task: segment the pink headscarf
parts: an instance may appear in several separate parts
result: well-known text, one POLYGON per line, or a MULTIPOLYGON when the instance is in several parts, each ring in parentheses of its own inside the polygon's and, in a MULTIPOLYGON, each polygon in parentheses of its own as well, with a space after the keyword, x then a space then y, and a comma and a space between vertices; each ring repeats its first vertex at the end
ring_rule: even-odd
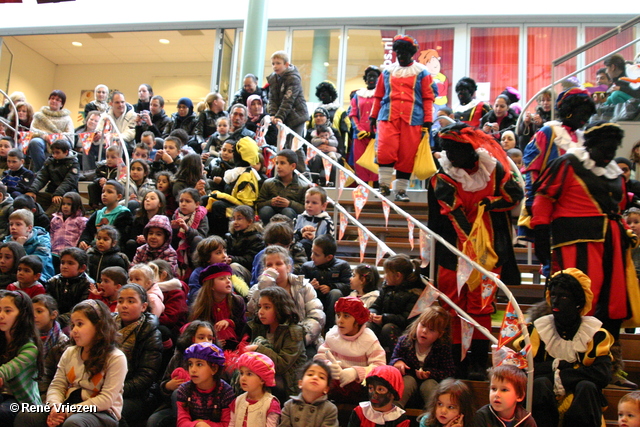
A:
POLYGON ((250 95, 247 99, 247 106, 249 119, 254 122, 258 119, 263 112, 263 106, 262 108, 258 115, 252 115, 251 110, 251 105, 254 100, 259 100, 262 106, 262 100, 260 96, 255 94, 254 95, 250 95))

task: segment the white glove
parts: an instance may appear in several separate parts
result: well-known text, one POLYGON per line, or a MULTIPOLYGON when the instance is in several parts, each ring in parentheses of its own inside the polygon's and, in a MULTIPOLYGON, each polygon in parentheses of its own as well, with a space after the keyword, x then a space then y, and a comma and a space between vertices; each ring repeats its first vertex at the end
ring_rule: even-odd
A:
POLYGON ((333 379, 340 379, 343 370, 339 363, 335 358, 331 352, 330 350, 327 350, 325 354, 330 363, 329 368, 330 366, 331 374, 333 379))
POLYGON ((357 369, 353 368, 344 368, 346 369, 342 369, 340 375, 339 373, 340 387, 343 387, 355 381, 357 381, 358 377, 357 369))

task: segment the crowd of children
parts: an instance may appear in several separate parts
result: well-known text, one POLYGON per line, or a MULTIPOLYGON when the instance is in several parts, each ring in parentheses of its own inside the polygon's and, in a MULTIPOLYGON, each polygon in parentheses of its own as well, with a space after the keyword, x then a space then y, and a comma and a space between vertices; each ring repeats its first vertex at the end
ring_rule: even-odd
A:
MULTIPOLYGON (((194 142, 180 129, 161 140, 148 130, 133 149, 128 176, 120 147, 111 144, 89 180, 89 216, 78 193, 78 160, 65 139, 52 140, 50 157, 36 174, 25 168, 23 153, 7 140, 0 140, 0 161, 7 159, 0 189, 0 394, 1 425, 96 426, 215 426, 408 427, 411 422, 404 407, 423 408, 420 425, 454 427, 557 425, 556 411, 541 415, 540 396, 552 407, 568 393, 576 403, 595 403, 610 368, 610 336, 581 311, 590 305, 588 292, 554 276, 548 284, 549 305, 565 314, 553 333, 553 317, 534 322, 537 358, 552 357, 558 361, 537 366, 533 415, 524 410, 526 373, 513 365, 503 364, 490 369, 489 405, 476 409, 474 395, 463 380, 454 378, 460 365, 452 348, 452 318, 449 309, 434 304, 417 315, 410 314, 425 287, 418 261, 400 253, 384 260, 382 280, 377 266, 362 264, 354 268, 338 257, 334 223, 327 211, 327 193, 322 187, 306 185, 295 172, 302 167, 300 153, 286 148, 274 155, 272 178, 265 175, 257 142, 247 135, 235 139, 234 121, 224 114, 215 119, 216 130, 207 141, 194 142), (555 338, 559 332, 588 333, 591 340, 577 343, 573 353, 555 338), (578 385, 582 369, 600 370, 588 378, 596 385, 578 385), (346 419, 340 419, 336 404, 356 404, 346 419), (39 411, 9 410, 15 404, 43 405, 39 411), (78 405, 95 405, 95 412, 83 413, 78 405), (572 311, 561 298, 578 304, 572 311)), ((273 55, 272 119, 298 129, 304 122, 299 114, 291 115, 289 94, 297 90, 296 71, 282 51, 273 55)), ((639 426, 640 394, 633 392, 619 401, 619 423, 626 427, 639 426)), ((328 123, 311 131, 311 142, 333 158, 338 157, 336 134, 328 123)), ((517 170, 523 159, 513 132, 504 132, 502 143, 517 170)), ((626 220, 637 235, 640 230, 640 210, 627 212, 626 220)), ((313 116, 326 123, 330 113, 321 106, 313 116)), ((602 410, 592 408, 584 413, 596 419, 602 410)), ((179 101, 193 111, 190 99, 179 101)), ((639 266, 640 250, 633 255, 639 266)))

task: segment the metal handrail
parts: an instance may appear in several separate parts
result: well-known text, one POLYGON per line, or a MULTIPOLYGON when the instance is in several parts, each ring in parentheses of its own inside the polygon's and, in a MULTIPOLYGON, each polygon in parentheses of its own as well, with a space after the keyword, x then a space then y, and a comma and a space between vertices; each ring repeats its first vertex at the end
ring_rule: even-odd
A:
MULTIPOLYGON (((524 316, 514 296, 505 284, 493 273, 485 269, 429 228, 400 208, 390 200, 357 176, 321 151, 282 123, 278 123, 278 141, 282 141, 281 132, 291 134, 309 149, 313 150, 322 158, 330 162, 333 166, 344 173, 377 197, 388 204, 396 212, 408 220, 431 237, 431 249, 432 258, 430 264, 430 271, 431 277, 435 277, 435 266, 434 257, 436 240, 448 249, 469 263, 477 270, 491 279, 506 296, 511 303, 519 320, 520 330, 526 346, 530 348, 530 340, 524 316)), ((528 378, 527 391, 532 393, 533 383, 533 358, 530 350, 526 354, 528 367, 527 372, 528 378)), ((439 295, 459 314, 470 319, 466 312, 449 300, 436 289, 439 295)), ((477 329, 491 341, 496 343, 497 339, 485 328, 481 327, 477 329)), ((527 399, 527 410, 531 410, 531 399, 527 399)), ((480 326, 474 320, 474 326, 480 326)))

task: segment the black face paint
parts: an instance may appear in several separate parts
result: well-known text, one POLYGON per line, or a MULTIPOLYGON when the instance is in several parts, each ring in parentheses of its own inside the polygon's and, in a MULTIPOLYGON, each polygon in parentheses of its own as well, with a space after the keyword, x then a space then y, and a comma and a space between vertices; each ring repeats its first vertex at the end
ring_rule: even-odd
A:
POLYGON ((368 72, 366 75, 366 79, 367 89, 371 90, 375 88, 378 78, 378 73, 374 72, 368 72))
POLYGON ((382 408, 390 404, 393 400, 394 396, 392 392, 388 390, 383 394, 376 391, 379 387, 384 387, 386 390, 386 387, 380 383, 376 381, 369 381, 368 387, 369 399, 373 408, 382 408))

